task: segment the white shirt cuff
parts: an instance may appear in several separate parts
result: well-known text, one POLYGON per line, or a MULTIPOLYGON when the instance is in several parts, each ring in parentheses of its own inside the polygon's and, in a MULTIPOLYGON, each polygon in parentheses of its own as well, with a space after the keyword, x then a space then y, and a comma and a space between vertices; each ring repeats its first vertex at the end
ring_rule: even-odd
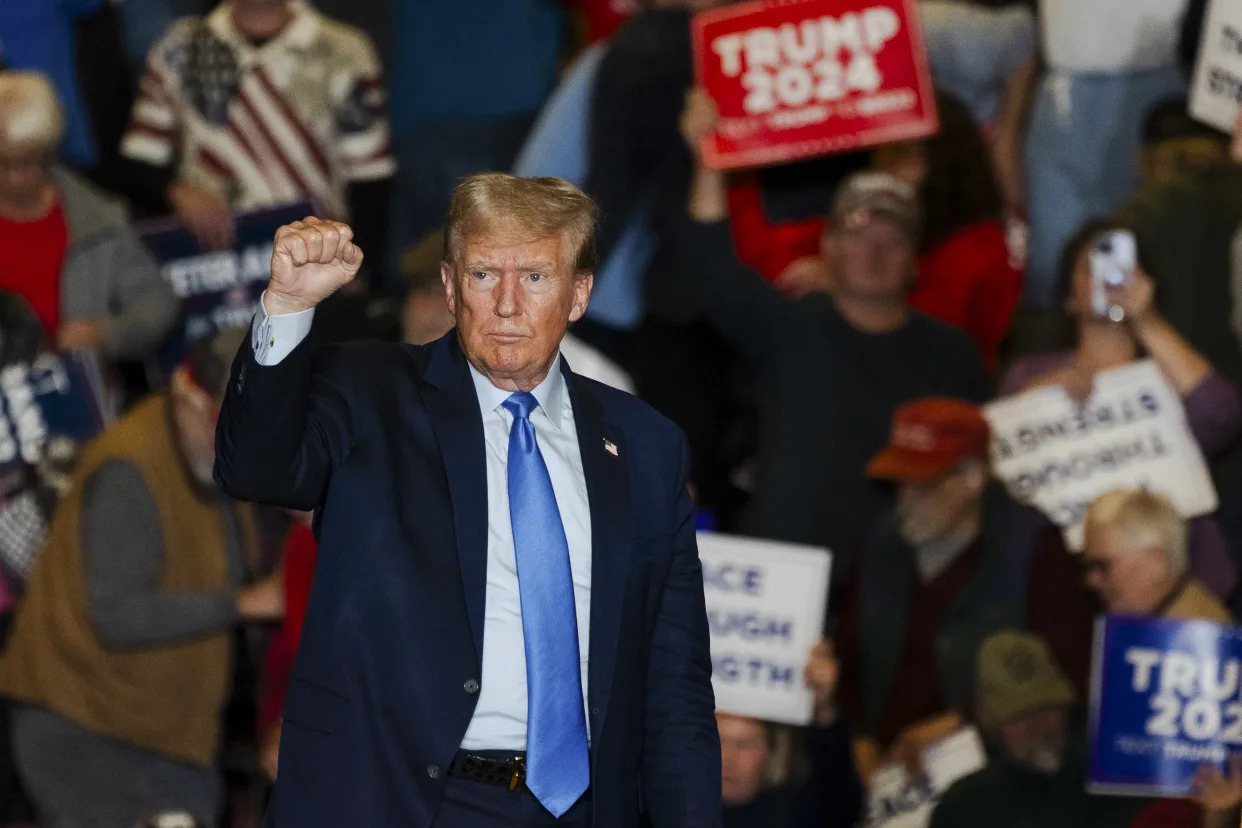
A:
POLYGON ((261 296, 259 308, 252 323, 251 334, 252 347, 257 362, 264 366, 273 366, 278 364, 305 339, 311 329, 314 313, 314 307, 301 312, 269 316, 261 296))

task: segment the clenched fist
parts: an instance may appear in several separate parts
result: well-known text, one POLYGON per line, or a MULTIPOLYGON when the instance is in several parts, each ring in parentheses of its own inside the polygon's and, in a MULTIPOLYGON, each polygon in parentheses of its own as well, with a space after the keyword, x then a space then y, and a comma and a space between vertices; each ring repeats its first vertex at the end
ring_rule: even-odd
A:
POLYGON ((264 302, 267 313, 273 315, 299 312, 312 308, 353 280, 363 262, 363 252, 353 241, 353 230, 344 223, 310 217, 282 227, 276 233, 271 266, 271 275, 264 302))

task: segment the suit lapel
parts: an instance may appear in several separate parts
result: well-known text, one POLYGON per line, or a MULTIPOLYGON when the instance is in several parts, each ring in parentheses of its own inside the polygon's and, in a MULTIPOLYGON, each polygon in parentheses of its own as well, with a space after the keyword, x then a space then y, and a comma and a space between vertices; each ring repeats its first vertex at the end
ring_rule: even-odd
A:
POLYGON ((614 673, 631 533, 626 448, 621 430, 605 420, 603 409, 586 384, 573 374, 562 359, 563 370, 570 392, 587 490, 591 517, 592 558, 588 706, 601 710, 592 723, 592 743, 597 745, 614 673))
POLYGON ((424 376, 427 386, 423 398, 435 432, 450 492, 457 549, 467 610, 477 658, 481 666, 486 585, 488 521, 486 456, 482 417, 467 362, 457 342, 455 330, 451 331, 434 344, 431 359, 424 376))

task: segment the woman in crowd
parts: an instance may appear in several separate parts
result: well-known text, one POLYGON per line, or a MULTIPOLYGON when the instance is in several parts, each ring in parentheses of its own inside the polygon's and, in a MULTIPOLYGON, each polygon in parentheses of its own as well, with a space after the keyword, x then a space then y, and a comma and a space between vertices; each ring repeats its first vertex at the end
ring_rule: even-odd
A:
MULTIPOLYGON (((1045 386, 1060 386, 1077 402, 1089 398, 1097 374, 1130 364, 1145 357, 1153 360, 1174 392, 1182 398, 1188 423, 1206 458, 1229 446, 1242 430, 1242 403, 1235 388, 1159 314, 1154 304, 1155 284, 1140 266, 1130 273, 1123 285, 1106 289, 1108 304, 1120 321, 1096 314, 1093 308, 1093 283, 1090 256, 1091 245, 1102 233, 1119 228, 1107 222, 1093 221, 1083 226, 1070 240, 1062 254, 1060 280, 1066 309, 1077 329, 1077 345, 1070 350, 1016 360, 1001 382, 1000 395, 1004 396, 1045 386)), ((1227 597, 1234 588, 1236 572, 1217 522, 1209 515, 1191 521, 1191 574, 1205 583, 1216 596, 1227 597)))
POLYGON ((29 302, 47 333, 49 343, 59 350, 94 349, 113 359, 139 359, 161 343, 175 321, 179 303, 159 273, 157 265, 128 224, 124 210, 85 181, 55 163, 57 148, 65 130, 65 118, 52 84, 38 72, 0 71, 0 256, 6 264, 0 274, 0 289, 16 292, 29 302))
MULTIPOLYGON (((1021 273, 1012 262, 1003 224, 1003 199, 983 136, 965 103, 940 91, 936 96, 941 129, 928 139, 883 145, 872 151, 871 166, 905 180, 919 191, 924 223, 916 285, 910 295, 911 306, 966 331, 978 347, 987 370, 996 371, 999 348, 1007 332, 1021 293, 1021 273)), ((772 223, 765 209, 768 194, 760 192, 753 176, 743 176, 730 187, 730 210, 734 223, 734 238, 739 257, 765 275, 782 291, 795 296, 831 288, 832 280, 817 252, 824 226, 822 217, 800 222, 772 223)), ((831 193, 825 193, 823 204, 831 203, 831 193)))

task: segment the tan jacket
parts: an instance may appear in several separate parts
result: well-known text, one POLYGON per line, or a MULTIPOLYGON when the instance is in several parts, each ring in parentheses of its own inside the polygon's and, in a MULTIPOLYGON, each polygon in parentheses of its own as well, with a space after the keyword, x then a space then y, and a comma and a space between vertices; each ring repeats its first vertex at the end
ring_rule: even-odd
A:
POLYGON ((1205 620, 1223 624, 1232 624, 1233 619, 1228 609, 1208 590, 1198 580, 1190 579, 1164 610, 1163 617, 1180 620, 1205 620))
MULTIPOLYGON (((84 484, 103 462, 121 458, 140 469, 158 509, 165 550, 161 589, 184 591, 222 590, 229 587, 224 520, 218 502, 201 497, 184 468, 174 436, 168 398, 158 394, 136 408, 84 451, 69 492, 61 501, 14 623, 12 636, 0 662, 0 695, 53 710, 91 731, 161 755, 203 767, 212 767, 219 745, 219 722, 229 687, 231 635, 227 630, 166 646, 147 649, 107 649, 90 619, 80 529, 84 484)), ((250 509, 240 509, 247 557, 253 562, 258 541, 250 509)))

